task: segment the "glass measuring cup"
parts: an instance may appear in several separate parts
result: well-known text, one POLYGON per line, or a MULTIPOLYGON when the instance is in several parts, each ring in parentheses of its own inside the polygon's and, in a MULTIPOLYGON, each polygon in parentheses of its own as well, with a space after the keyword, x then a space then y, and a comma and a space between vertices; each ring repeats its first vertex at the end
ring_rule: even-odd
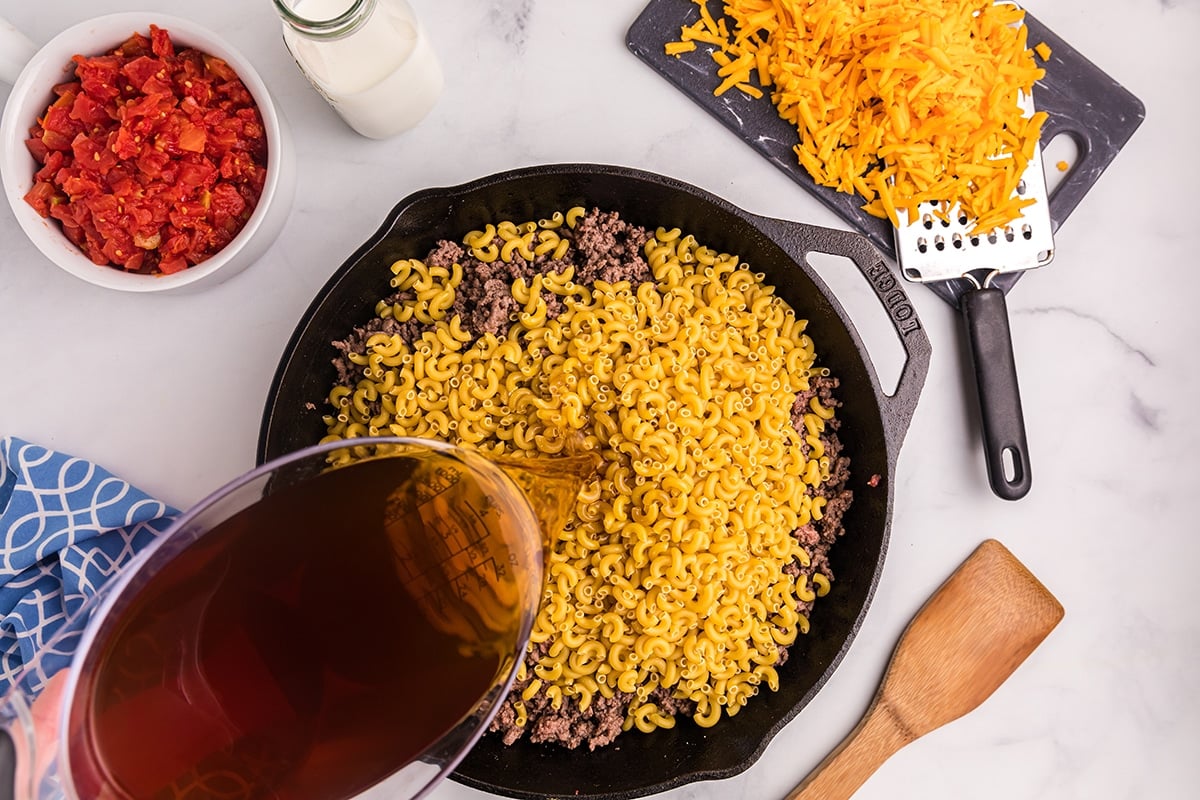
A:
POLYGON ((0 797, 77 800, 162 797, 328 800, 369 796, 419 798, 451 770, 484 731, 520 665, 542 588, 542 530, 561 526, 593 461, 586 457, 491 461, 474 451, 420 439, 382 438, 315 446, 270 462, 221 488, 185 514, 70 620, 25 670, 0 704, 0 797))

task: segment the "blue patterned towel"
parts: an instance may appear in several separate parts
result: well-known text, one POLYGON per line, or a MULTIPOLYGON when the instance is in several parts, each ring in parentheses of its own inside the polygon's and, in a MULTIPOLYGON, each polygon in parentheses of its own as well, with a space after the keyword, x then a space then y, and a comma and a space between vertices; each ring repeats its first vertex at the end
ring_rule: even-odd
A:
POLYGON ((0 694, 4 693, 26 664, 41 653, 40 671, 45 679, 68 663, 76 637, 54 643, 53 651, 42 652, 45 645, 70 622, 77 611, 137 552, 171 524, 178 511, 154 499, 91 462, 10 437, 0 439, 0 694))

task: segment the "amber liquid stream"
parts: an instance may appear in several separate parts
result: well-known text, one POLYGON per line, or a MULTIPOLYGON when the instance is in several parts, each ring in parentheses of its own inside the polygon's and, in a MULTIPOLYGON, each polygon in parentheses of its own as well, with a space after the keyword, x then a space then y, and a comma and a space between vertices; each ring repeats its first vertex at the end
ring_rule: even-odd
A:
MULTIPOLYGON (((404 539, 426 544, 456 532, 454 515, 485 520, 487 509, 467 508, 447 493, 456 511, 431 514, 412 504, 396 506, 397 488, 412 480, 412 467, 401 458, 358 463, 271 495, 225 521, 158 571, 111 630, 79 691, 90 691, 90 701, 72 716, 70 753, 74 781, 80 798, 269 798, 273 800, 330 800, 351 797, 408 764, 467 715, 496 680, 507 642, 482 642, 489 634, 461 626, 451 633, 430 612, 429 599, 416 598, 397 563, 404 539)), ((473 574, 460 591, 483 591, 488 582, 473 574)), ((515 636, 516 607, 499 609, 511 615, 502 636, 515 636)))

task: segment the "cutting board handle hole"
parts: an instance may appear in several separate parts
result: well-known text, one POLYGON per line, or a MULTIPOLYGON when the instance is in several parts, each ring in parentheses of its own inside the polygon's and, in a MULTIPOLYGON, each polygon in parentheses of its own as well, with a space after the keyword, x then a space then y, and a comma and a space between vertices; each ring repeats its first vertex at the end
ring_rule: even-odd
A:
POLYGON ((1075 136, 1067 132, 1057 133, 1049 142, 1043 144, 1042 151, 1042 156, 1048 196, 1052 196, 1059 185, 1073 173, 1079 162, 1082 151, 1080 145, 1075 136))

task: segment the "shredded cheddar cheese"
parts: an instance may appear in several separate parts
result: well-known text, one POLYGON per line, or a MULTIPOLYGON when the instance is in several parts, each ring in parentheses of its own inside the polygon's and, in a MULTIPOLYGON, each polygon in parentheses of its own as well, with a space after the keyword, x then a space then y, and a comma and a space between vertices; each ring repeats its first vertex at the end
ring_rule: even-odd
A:
POLYGON ((899 224, 898 209, 914 215, 918 202, 940 203, 945 211, 958 204, 980 231, 1003 226, 1020 216, 1022 208, 1032 202, 1015 193, 1025 167, 1036 152, 1045 113, 1025 116, 1018 101, 1044 74, 1027 43, 1023 9, 991 0, 725 0, 723 17, 714 18, 706 0, 694 0, 701 12, 697 22, 682 27, 680 41, 712 45, 720 95, 732 89, 766 88, 781 117, 796 126, 800 141, 795 150, 799 162, 818 184, 863 197, 867 212, 899 224))
POLYGON ((1049 45, 1044 42, 1040 42, 1032 48, 1043 62, 1049 61, 1052 53, 1052 50, 1049 45))

